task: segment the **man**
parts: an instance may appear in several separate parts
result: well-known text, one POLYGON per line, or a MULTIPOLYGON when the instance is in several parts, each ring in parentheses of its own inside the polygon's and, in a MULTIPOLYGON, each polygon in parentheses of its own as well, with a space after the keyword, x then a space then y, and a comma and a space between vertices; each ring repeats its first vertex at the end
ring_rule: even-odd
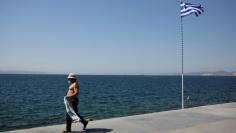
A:
MULTIPOLYGON (((79 93, 79 89, 80 89, 78 84, 77 81, 76 75, 72 73, 70 73, 68 77, 67 76, 70 85, 69 86, 68 92, 67 93, 66 98, 71 104, 76 114, 79 116, 80 120, 80 121, 83 125, 83 129, 85 130, 88 123, 88 121, 87 121, 80 115, 79 115, 77 106, 79 101, 78 98, 79 93)), ((71 118, 67 112, 66 117, 66 131, 63 131, 63 133, 66 133, 71 132, 72 119, 71 118)))

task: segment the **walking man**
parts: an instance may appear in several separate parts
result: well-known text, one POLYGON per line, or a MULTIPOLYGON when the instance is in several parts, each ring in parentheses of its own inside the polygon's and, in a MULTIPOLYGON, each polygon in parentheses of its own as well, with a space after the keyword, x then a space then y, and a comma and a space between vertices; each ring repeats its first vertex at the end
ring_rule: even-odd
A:
MULTIPOLYGON (((85 130, 88 123, 88 121, 87 121, 78 113, 78 109, 77 106, 79 102, 78 96, 79 94, 80 89, 78 84, 77 81, 76 75, 72 73, 70 73, 67 78, 68 78, 68 81, 70 85, 69 86, 68 91, 66 97, 67 100, 71 103, 72 107, 73 108, 75 113, 77 114, 80 119, 80 121, 83 125, 83 129, 85 130)), ((66 131, 63 131, 63 133, 66 133, 71 132, 72 119, 71 118, 67 112, 66 117, 66 131)))

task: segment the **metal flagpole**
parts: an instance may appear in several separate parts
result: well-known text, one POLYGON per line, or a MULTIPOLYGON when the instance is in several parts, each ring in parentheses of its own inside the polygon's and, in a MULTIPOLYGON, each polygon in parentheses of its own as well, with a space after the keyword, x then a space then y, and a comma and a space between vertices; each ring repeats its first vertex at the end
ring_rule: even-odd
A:
POLYGON ((180 7, 181 5, 181 16, 180 14, 181 20, 181 46, 182 54, 181 52, 182 56, 182 76, 181 74, 182 78, 182 109, 184 109, 184 46, 183 31, 183 17, 190 14, 195 13, 196 16, 200 15, 203 11, 204 13, 204 11, 200 4, 193 4, 185 3, 181 2, 184 0, 180 0, 181 4, 180 7), (190 8, 190 9, 188 8, 189 6, 190 8))
POLYGON ((184 63, 184 57, 183 59, 184 55, 183 57, 184 52, 184 48, 183 33, 183 19, 181 16, 181 46, 182 54, 181 52, 182 66, 182 73, 181 78, 182 76, 181 80, 182 78, 182 109, 184 109, 184 71, 183 67, 184 63))
MULTIPOLYGON (((180 16, 181 22, 181 58, 182 64, 181 62, 182 68, 181 78, 182 84, 181 82, 182 90, 182 109, 184 109, 184 76, 183 65, 184 65, 183 62, 184 64, 183 59, 183 51, 184 53, 183 49, 183 45, 184 47, 183 42, 184 44, 183 39, 183 18, 184 17, 180 16)), ((182 0, 179 1, 182 3, 182 0)))

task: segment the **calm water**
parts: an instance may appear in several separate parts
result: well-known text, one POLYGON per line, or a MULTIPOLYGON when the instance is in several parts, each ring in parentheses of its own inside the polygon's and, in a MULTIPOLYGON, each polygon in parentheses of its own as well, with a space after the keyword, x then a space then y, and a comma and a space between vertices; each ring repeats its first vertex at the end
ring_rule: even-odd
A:
MULTIPOLYGON (((79 109, 82 115, 83 115, 87 118, 100 119, 132 115, 176 109, 181 107, 181 76, 89 76, 83 75, 85 76, 79 76, 79 83, 81 88, 79 109)), ((0 131, 2 131, 40 126, 58 124, 64 123, 65 117, 64 118, 65 110, 63 102, 63 97, 66 93, 68 85, 66 75, 0 75, 0 95, 1 99, 0 104, 0 131)), ((236 102, 236 77, 212 77, 186 76, 185 79, 185 102, 187 107, 230 102, 236 102), (186 98, 189 95, 189 99, 186 98)))

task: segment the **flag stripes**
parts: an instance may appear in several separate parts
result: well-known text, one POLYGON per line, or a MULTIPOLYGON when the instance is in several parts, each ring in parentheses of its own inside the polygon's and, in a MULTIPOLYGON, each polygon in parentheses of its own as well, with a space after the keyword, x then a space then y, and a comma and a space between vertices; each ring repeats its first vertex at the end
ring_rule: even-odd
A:
POLYGON ((189 15, 193 13, 195 13, 196 16, 200 15, 200 13, 201 15, 203 11, 204 13, 203 7, 199 4, 193 4, 181 2, 180 6, 181 8, 181 17, 183 17, 189 15))

